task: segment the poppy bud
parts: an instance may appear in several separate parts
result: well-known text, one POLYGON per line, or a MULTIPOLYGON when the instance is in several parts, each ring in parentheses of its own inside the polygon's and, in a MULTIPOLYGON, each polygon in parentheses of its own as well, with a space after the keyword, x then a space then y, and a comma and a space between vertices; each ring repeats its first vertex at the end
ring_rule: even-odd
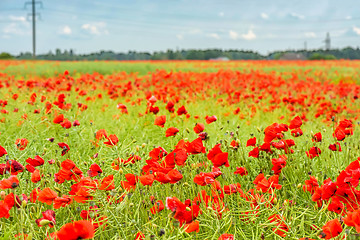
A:
POLYGON ((57 187, 54 187, 55 191, 59 192, 60 193, 61 193, 61 189, 57 187))
POLYGON ((52 222, 46 219, 42 219, 39 223, 39 225, 44 226, 49 224, 52 223, 52 222))
POLYGON ((140 148, 140 146, 138 145, 136 145, 136 151, 139 152, 140 148))
POLYGON ((1 191, 0 194, 1 199, 4 200, 6 195, 7 194, 3 191, 1 191))
POLYGON ((260 128, 258 126, 257 129, 259 133, 262 132, 260 128))
POLYGON ((146 146, 146 143, 144 143, 140 146, 143 148, 147 147, 146 146))
POLYGON ((187 207, 186 208, 187 211, 191 211, 191 208, 187 207))
POLYGON ((135 205, 132 203, 130 203, 129 206, 132 207, 135 205))
POLYGON ((36 213, 36 210, 33 206, 30 208, 30 212, 35 213, 36 213))
POLYGON ((297 186, 297 188, 301 188, 302 184, 300 182, 297 186))
POLYGON ((27 203, 26 199, 25 201, 24 199, 21 204, 21 207, 24 208, 26 207, 27 203))
POLYGON ((189 186, 189 185, 186 181, 185 183, 184 181, 183 186, 189 186))
POLYGON ((123 169, 122 168, 118 168, 120 169, 118 170, 121 175, 123 173, 123 169))
POLYGON ((190 130, 187 128, 185 129, 187 133, 190 133, 190 130))

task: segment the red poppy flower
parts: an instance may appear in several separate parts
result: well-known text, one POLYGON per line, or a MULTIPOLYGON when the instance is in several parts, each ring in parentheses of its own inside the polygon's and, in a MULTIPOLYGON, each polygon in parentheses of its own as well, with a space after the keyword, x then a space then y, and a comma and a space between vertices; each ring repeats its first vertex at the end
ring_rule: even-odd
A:
POLYGON ((31 176, 31 180, 33 183, 37 183, 37 182, 41 181, 40 171, 37 169, 36 168, 34 172, 32 172, 31 176))
POLYGON ((248 172, 245 167, 236 167, 236 172, 235 170, 234 174, 240 174, 238 175, 242 176, 248 175, 248 172))
POLYGON ((164 126, 166 122, 166 117, 167 116, 164 115, 156 117, 155 122, 154 120, 154 125, 161 126, 159 127, 164 127, 164 126))
POLYGON ((177 110, 177 114, 179 115, 183 115, 184 113, 184 115, 187 114, 187 111, 184 106, 182 106, 177 110))
POLYGON ((155 214, 163 210, 165 207, 163 203, 164 202, 160 200, 156 202, 155 202, 154 206, 150 209, 150 212, 153 214, 155 214))
POLYGON ((138 177, 133 174, 126 174, 125 177, 127 181, 121 181, 120 183, 123 188, 128 191, 132 190, 130 189, 135 189, 136 185, 136 184, 138 181, 138 177))
POLYGON ((199 173, 201 174, 197 174, 194 178, 193 181, 197 184, 201 186, 205 186, 211 184, 215 181, 214 176, 214 174, 212 173, 199 173))
POLYGON ((189 154, 194 154, 205 153, 205 148, 202 142, 201 138, 198 138, 193 141, 189 143, 186 149, 186 150, 188 153, 189 154))
POLYGON ((335 237, 339 235, 342 231, 343 230, 341 225, 338 219, 334 219, 329 221, 322 227, 322 231, 323 230, 319 237, 322 238, 326 239, 330 239, 335 237))
POLYGON ((260 173, 255 179, 253 183, 256 185, 256 189, 259 190, 260 190, 265 193, 266 192, 273 188, 280 189, 282 188, 282 185, 278 184, 279 175, 274 175, 270 177, 268 178, 270 179, 266 179, 263 173, 260 173))
POLYGON ((254 149, 250 151, 248 155, 250 157, 258 158, 259 156, 259 147, 254 147, 256 148, 252 148, 254 149))
POLYGON ((70 148, 68 144, 64 143, 60 142, 62 143, 58 143, 58 145, 62 150, 61 156, 64 156, 70 149, 70 148))
POLYGON ((128 114, 127 106, 123 104, 119 103, 118 105, 117 103, 117 108, 121 110, 121 114, 122 113, 128 114))
POLYGON ((56 118, 53 119, 53 123, 58 124, 62 123, 64 120, 64 115, 62 114, 60 114, 54 117, 56 118))
POLYGON ((303 190, 304 192, 307 191, 311 193, 312 195, 319 186, 318 182, 316 178, 312 176, 311 175, 309 180, 305 180, 305 185, 303 185, 303 190))
POLYGON ((312 138, 313 143, 314 141, 317 142, 321 142, 322 140, 322 136, 321 132, 317 132, 319 133, 314 134, 312 138))
POLYGON ((53 201, 56 197, 58 197, 57 193, 49 188, 46 188, 39 192, 37 196, 38 196, 37 200, 43 203, 45 203, 49 205, 51 205, 53 201))
POLYGON ((139 176, 138 178, 142 185, 146 186, 147 185, 152 186, 153 182, 154 182, 155 178, 153 174, 146 174, 148 175, 139 176))
POLYGON ((89 177, 84 177, 86 178, 81 178, 81 180, 77 183, 73 184, 71 187, 71 191, 69 191, 69 194, 72 195, 74 200, 79 203, 84 203, 89 200, 92 200, 94 191, 97 189, 98 185, 98 181, 93 180, 89 177))
POLYGON ((7 154, 7 150, 6 152, 5 148, 3 148, 0 144, 0 157, 1 157, 7 154))
POLYGON ((174 108, 174 103, 170 101, 169 101, 166 106, 166 109, 171 113, 172 113, 176 110, 174 108))
POLYGON ((360 210, 356 210, 352 212, 348 212, 345 218, 343 219, 345 224, 352 227, 355 227, 356 232, 359 233, 360 233, 360 210))
POLYGON ((284 155, 280 156, 278 157, 280 158, 273 158, 272 161, 273 166, 271 170, 275 173, 273 174, 280 174, 282 170, 286 165, 286 161, 287 157, 284 155))
POLYGON ((246 147, 251 146, 255 146, 256 144, 256 137, 252 137, 254 138, 250 138, 247 142, 246 147))
POLYGON ((0 201, 0 219, 3 218, 4 218, 8 219, 10 216, 9 212, 14 205, 14 200, 13 195, 10 195, 10 194, 6 196, 5 199, 0 201))
POLYGON ((34 167, 40 166, 44 164, 44 159, 37 155, 33 158, 35 159, 29 158, 25 161, 34 167))
POLYGON ((213 122, 217 121, 217 117, 214 115, 212 116, 207 116, 205 117, 207 125, 208 124, 209 124, 213 122))
POLYGON ((90 239, 94 237, 94 233, 95 229, 93 225, 90 221, 84 220, 79 220, 81 221, 77 221, 70 223, 65 224, 57 233, 56 231, 56 235, 59 240, 69 240, 86 239, 90 239))
POLYGON ((218 239, 219 240, 234 240, 235 239, 233 234, 229 234, 225 233, 226 234, 222 234, 218 239))
POLYGON ((75 127, 76 126, 80 126, 80 122, 77 120, 76 120, 71 124, 75 127))
POLYGON ((141 232, 140 231, 135 235, 135 239, 133 240, 145 240, 145 235, 141 232))
POLYGON ((223 165, 224 165, 227 167, 229 167, 230 166, 228 160, 228 153, 226 152, 222 152, 221 148, 220 150, 220 145, 222 144, 217 144, 210 150, 207 156, 208 159, 213 162, 214 167, 219 167, 223 165))
POLYGON ((24 166, 20 163, 15 160, 8 160, 6 163, 5 167, 6 171, 11 173, 11 175, 16 175, 21 172, 23 172, 24 168, 24 166))
POLYGON ((115 189, 114 179, 113 175, 108 175, 110 176, 106 176, 101 182, 99 188, 99 190, 110 190, 115 189))
POLYGON ((199 134, 200 133, 204 131, 205 127, 205 125, 201 123, 196 123, 194 129, 195 133, 199 134))
POLYGON ((321 155, 321 150, 317 147, 311 147, 309 151, 306 151, 306 155, 311 159, 315 158, 313 157, 318 157, 319 155, 320 153, 321 155))
POLYGON ((179 132, 179 129, 174 127, 171 127, 167 129, 165 133, 166 138, 167 137, 174 136, 179 132))
POLYGON ((230 142, 230 147, 232 147, 234 149, 238 149, 240 145, 236 140, 232 140, 231 144, 230 142))
POLYGON ((91 177, 94 177, 99 175, 103 172, 99 165, 95 163, 93 163, 90 167, 90 168, 87 173, 89 173, 87 174, 91 177))
POLYGON ((4 179, 0 181, 0 189, 13 189, 19 186, 19 181, 16 175, 11 175, 8 179, 4 179))
POLYGON ((166 200, 166 208, 170 210, 174 213, 174 219, 177 219, 180 223, 181 226, 185 223, 190 223, 199 215, 200 211, 200 209, 198 205, 194 204, 190 206, 188 206, 183 203, 178 199, 175 197, 167 197, 166 200))
POLYGON ((287 233, 289 229, 288 228, 284 221, 284 218, 281 216, 277 214, 273 214, 275 215, 271 215, 268 219, 271 221, 269 222, 275 222, 276 227, 273 228, 274 233, 284 238, 286 237, 286 231, 287 233))
POLYGON ((236 184, 225 185, 224 188, 224 193, 228 195, 230 195, 234 193, 241 192, 242 192, 240 183, 236 183, 236 184))
POLYGON ((20 151, 24 150, 27 146, 28 144, 28 140, 25 138, 21 138, 23 139, 17 139, 15 142, 15 143, 17 147, 20 151))
POLYGON ((283 132, 284 132, 288 131, 288 127, 286 124, 282 124, 274 123, 273 124, 265 128, 264 132, 265 134, 264 142, 266 143, 270 143, 273 139, 277 138, 278 139, 282 139, 283 137, 282 131, 283 132))
POLYGON ((72 198, 67 195, 62 195, 62 197, 56 197, 53 202, 53 206, 55 209, 59 209, 61 207, 65 207, 71 204, 72 202, 72 198))
POLYGON ((185 224, 184 228, 186 233, 190 233, 196 231, 194 232, 199 232, 199 221, 195 220, 188 224, 185 224))
POLYGON ((98 140, 101 140, 103 138, 107 138, 107 134, 106 130, 102 129, 101 129, 97 131, 96 134, 95 138, 98 140))
POLYGON ((334 143, 336 144, 331 144, 329 145, 329 149, 332 151, 337 151, 341 152, 342 151, 341 146, 339 142, 334 143))
POLYGON ((58 173, 56 173, 54 174, 55 182, 59 183, 60 184, 64 182, 65 180, 70 181, 68 180, 73 180, 78 182, 83 175, 82 171, 78 168, 72 160, 68 159, 65 159, 61 164, 61 169, 59 169, 58 173))
POLYGON ((64 128, 67 129, 71 128, 72 124, 68 119, 65 119, 64 121, 59 124, 64 128))
POLYGON ((291 129, 300 128, 302 124, 302 121, 300 117, 298 116, 295 117, 295 118, 291 120, 289 127, 289 129, 291 129))
POLYGON ((295 128, 297 129, 293 129, 291 132, 291 135, 294 137, 299 137, 303 135, 303 131, 299 128, 295 128))
POLYGON ((106 139, 109 141, 103 143, 105 144, 112 147, 113 146, 117 145, 117 144, 119 141, 118 137, 114 134, 112 134, 106 139))
POLYGON ((40 227, 46 225, 47 225, 52 228, 56 223, 55 216, 55 212, 52 210, 47 210, 43 212, 42 213, 43 217, 35 220, 36 224, 40 227))

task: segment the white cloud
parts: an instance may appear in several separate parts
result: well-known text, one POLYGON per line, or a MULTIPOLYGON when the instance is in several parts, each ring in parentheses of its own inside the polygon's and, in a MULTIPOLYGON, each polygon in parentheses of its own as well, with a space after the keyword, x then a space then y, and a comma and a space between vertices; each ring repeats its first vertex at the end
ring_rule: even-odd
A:
POLYGON ((290 13, 290 16, 295 18, 299 19, 303 20, 301 19, 305 19, 305 16, 294 12, 290 13))
POLYGON ((71 35, 72 31, 70 27, 69 26, 65 26, 63 27, 59 30, 59 34, 62 35, 71 35))
POLYGON ((182 40, 184 39, 184 36, 182 34, 178 34, 176 35, 177 39, 182 40))
POLYGON ((23 35, 30 34, 30 25, 29 23, 24 16, 15 16, 11 15, 7 18, 12 22, 3 27, 2 31, 7 38, 9 38, 11 34, 12 35, 23 35))
POLYGON ((199 29, 190 29, 188 32, 188 34, 199 34, 203 32, 199 29))
POLYGON ((23 16, 16 16, 10 15, 9 18, 11 21, 22 22, 26 22, 26 18, 23 16))
POLYGON ((216 33, 211 33, 207 35, 208 37, 213 38, 219 40, 220 38, 220 36, 216 33))
POLYGON ((304 33, 305 37, 310 38, 316 38, 316 34, 313 32, 306 32, 304 33))
POLYGON ((360 28, 359 28, 355 26, 354 25, 353 30, 357 35, 360 35, 360 28))
POLYGON ((242 38, 246 40, 251 40, 256 39, 256 36, 252 29, 248 29, 250 30, 245 34, 242 34, 241 37, 242 38))
POLYGON ((352 16, 346 16, 345 19, 347 20, 351 20, 352 18, 352 16))
POLYGON ((11 23, 7 25, 3 28, 3 33, 6 35, 24 35, 28 33, 28 31, 27 31, 23 28, 18 25, 20 24, 15 23, 11 23))
POLYGON ((82 29, 89 33, 93 35, 107 35, 109 33, 107 29, 106 28, 106 23, 104 22, 97 22, 93 23, 82 24, 81 28, 82 29))
POLYGON ((224 12, 219 12, 218 15, 219 17, 223 17, 224 16, 224 12))
POLYGON ((234 40, 237 40, 239 38, 239 34, 236 32, 232 30, 230 30, 229 33, 229 37, 234 40))
POLYGON ((268 14, 264 13, 261 13, 260 15, 262 19, 268 19, 269 18, 268 14))

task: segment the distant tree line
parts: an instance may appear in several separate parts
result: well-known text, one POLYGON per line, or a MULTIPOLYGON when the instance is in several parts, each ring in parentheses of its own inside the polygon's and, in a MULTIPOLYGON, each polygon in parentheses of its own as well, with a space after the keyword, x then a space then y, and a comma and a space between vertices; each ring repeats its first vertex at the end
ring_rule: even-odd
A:
MULTIPOLYGON (((175 50, 159 51, 151 53, 147 52, 142 52, 130 51, 126 53, 118 53, 111 51, 103 51, 87 54, 75 54, 73 49, 61 51, 60 49, 56 49, 54 53, 50 51, 49 53, 37 55, 36 58, 42 60, 58 60, 62 61, 69 60, 86 60, 90 61, 95 60, 208 60, 212 59, 233 60, 250 60, 273 59, 281 59, 282 56, 287 53, 292 53, 301 54, 304 58, 312 60, 327 59, 360 59, 360 49, 358 48, 347 47, 342 49, 320 50, 322 49, 314 50, 296 50, 278 51, 272 52, 267 55, 262 55, 257 52, 241 50, 231 50, 213 49, 199 50, 195 49, 185 50, 175 50)), ((22 59, 32 59, 32 55, 30 52, 22 53, 17 56, 12 56, 9 54, 4 52, 0 54, 0 59, 7 59, 11 58, 22 59)))

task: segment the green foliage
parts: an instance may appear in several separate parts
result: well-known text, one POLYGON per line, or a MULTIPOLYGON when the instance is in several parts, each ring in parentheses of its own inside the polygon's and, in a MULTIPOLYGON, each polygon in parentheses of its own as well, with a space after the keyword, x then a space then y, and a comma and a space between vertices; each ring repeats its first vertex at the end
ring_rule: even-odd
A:
POLYGON ((336 57, 335 56, 330 54, 325 54, 316 53, 312 54, 309 58, 309 60, 336 60, 336 57))
POLYGON ((10 54, 6 52, 2 52, 1 54, 0 52, 0 59, 12 59, 15 57, 10 54))

